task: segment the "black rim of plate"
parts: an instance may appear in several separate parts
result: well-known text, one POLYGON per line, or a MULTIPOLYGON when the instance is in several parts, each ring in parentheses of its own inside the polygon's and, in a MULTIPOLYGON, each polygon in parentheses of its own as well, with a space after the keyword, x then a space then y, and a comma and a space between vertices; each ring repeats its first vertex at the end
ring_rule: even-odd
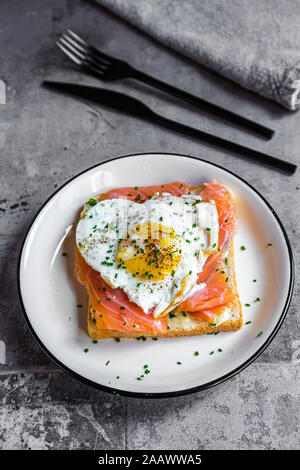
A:
POLYGON ((200 158, 188 155, 162 152, 143 152, 145 153, 131 154, 107 159, 84 170, 71 178, 50 195, 40 208, 33 219, 25 235, 20 251, 18 261, 18 271, 17 278, 19 302, 27 325, 31 333, 41 348, 52 361, 61 369, 72 377, 88 385, 103 391, 124 396, 139 398, 166 398, 182 396, 206 390, 219 384, 231 378, 243 370, 262 354, 272 341, 278 332, 286 316, 291 300, 293 291, 295 274, 294 269, 294 261, 291 246, 288 237, 281 221, 275 211, 262 195, 251 185, 241 177, 219 165, 200 158), (283 233, 288 250, 290 266, 290 277, 288 293, 284 307, 279 319, 272 332, 260 348, 248 359, 238 367, 223 376, 205 384, 182 390, 171 392, 162 392, 156 393, 148 392, 133 392, 121 390, 97 383, 82 376, 68 367, 57 359, 46 347, 42 342, 31 324, 26 312, 21 293, 20 272, 21 260, 24 246, 30 231, 40 213, 49 201, 63 188, 79 176, 93 169, 109 162, 131 157, 139 157, 145 155, 160 155, 177 156, 194 159, 216 167, 232 175, 252 189, 264 202, 274 216, 283 233))

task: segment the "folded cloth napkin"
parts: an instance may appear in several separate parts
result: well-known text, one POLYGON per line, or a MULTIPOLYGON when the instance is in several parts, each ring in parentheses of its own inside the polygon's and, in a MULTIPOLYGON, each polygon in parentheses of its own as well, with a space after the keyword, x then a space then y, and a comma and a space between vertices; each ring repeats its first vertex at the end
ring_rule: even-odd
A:
POLYGON ((244 87, 276 101, 292 111, 300 107, 300 0, 97 0, 97 2, 122 17, 168 46, 190 57, 201 64, 236 82, 244 87))

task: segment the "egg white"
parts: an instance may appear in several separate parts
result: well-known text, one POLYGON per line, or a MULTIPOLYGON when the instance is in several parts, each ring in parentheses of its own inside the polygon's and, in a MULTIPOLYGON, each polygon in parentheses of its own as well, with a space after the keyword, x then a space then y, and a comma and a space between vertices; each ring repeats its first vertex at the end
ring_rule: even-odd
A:
MULTIPOLYGON (((208 256, 217 250, 219 229, 218 215, 214 201, 203 202, 198 195, 173 196, 167 193, 155 196, 142 204, 138 204, 125 199, 114 199, 101 201, 86 211, 84 217, 79 221, 76 231, 76 245, 87 263, 94 269, 99 272, 104 280, 114 288, 118 287, 124 290, 130 300, 141 307, 144 312, 148 313, 154 309, 153 316, 157 317, 170 311, 196 291, 203 288, 206 284, 197 284, 197 274, 202 271, 203 266, 208 256), (177 236, 176 246, 180 246, 181 257, 174 273, 166 273, 164 279, 157 281, 139 278, 120 266, 116 259, 120 240, 127 237, 128 233, 138 225, 149 223, 162 224, 174 230, 177 236)), ((143 239, 138 241, 143 244, 143 239)))

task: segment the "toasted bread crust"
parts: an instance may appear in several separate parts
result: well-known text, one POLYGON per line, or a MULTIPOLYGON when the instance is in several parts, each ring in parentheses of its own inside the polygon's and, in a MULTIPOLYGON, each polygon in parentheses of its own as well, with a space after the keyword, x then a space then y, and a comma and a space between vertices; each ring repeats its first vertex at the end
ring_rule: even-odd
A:
MULTIPOLYGON (((190 336, 208 334, 219 332, 227 332, 239 330, 243 326, 242 309, 237 289, 235 268, 233 239, 231 239, 227 251, 228 266, 226 266, 228 278, 228 282, 235 295, 235 302, 230 311, 231 319, 224 322, 217 326, 212 326, 210 322, 194 318, 186 312, 187 317, 191 320, 189 326, 180 328, 172 326, 164 333, 138 332, 122 332, 115 330, 97 328, 94 317, 95 311, 89 302, 87 320, 88 332, 91 338, 95 340, 103 339, 112 337, 125 338, 154 337, 173 337, 190 336)), ((192 189, 193 193, 197 194, 204 186, 200 186, 192 189)))

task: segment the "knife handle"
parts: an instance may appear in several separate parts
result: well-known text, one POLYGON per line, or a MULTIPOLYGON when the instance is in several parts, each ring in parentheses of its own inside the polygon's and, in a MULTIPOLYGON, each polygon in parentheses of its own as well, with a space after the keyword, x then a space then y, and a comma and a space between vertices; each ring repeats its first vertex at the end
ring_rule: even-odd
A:
POLYGON ((284 172, 291 175, 296 172, 297 166, 293 164, 264 153, 222 138, 182 124, 169 119, 154 113, 152 114, 152 120, 161 125, 168 128, 197 139, 201 141, 222 149, 228 150, 233 153, 271 166, 284 172))
POLYGON ((193 105, 222 119, 233 123, 242 128, 249 130, 270 140, 274 134, 273 130, 253 121, 210 102, 164 82, 134 68, 129 66, 130 68, 129 76, 140 81, 156 88, 188 103, 193 105))

